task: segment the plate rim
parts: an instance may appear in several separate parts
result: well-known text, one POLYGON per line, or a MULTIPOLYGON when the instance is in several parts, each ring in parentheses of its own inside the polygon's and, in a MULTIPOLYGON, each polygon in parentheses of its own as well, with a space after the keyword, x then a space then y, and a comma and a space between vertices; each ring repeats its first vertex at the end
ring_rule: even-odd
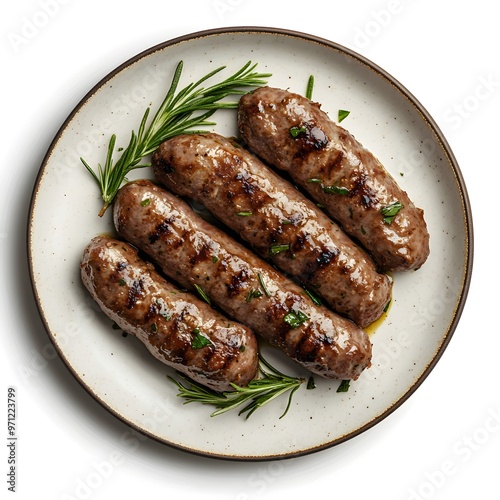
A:
POLYGON ((63 363, 73 376, 92 398, 106 410, 133 430, 169 447, 203 457, 234 461, 247 461, 259 462, 301 457, 336 446, 359 435, 380 423, 406 402, 422 384, 432 371, 446 350, 457 327, 466 303, 472 277, 474 256, 474 231, 471 205, 464 179, 457 160, 447 140, 432 116, 414 95, 391 74, 363 55, 337 42, 312 34, 290 29, 261 26, 230 26, 192 32, 163 41, 137 53, 120 64, 105 75, 81 98, 62 123, 48 147, 35 178, 29 204, 26 238, 28 265, 31 287, 38 312, 47 335, 63 363), (44 313, 42 301, 37 289, 32 248, 32 231, 35 208, 42 177, 46 169, 54 149, 67 127, 74 117, 93 95, 117 74, 145 57, 174 45, 202 38, 231 34, 235 35, 248 34, 277 35, 317 43, 357 60, 367 68, 377 73, 398 90, 422 117, 439 143, 456 180, 462 206, 465 234, 465 246, 464 271, 461 284, 461 289, 452 318, 439 346, 432 359, 422 373, 401 397, 379 415, 356 429, 329 442, 297 451, 258 456, 233 455, 200 450, 172 442, 142 428, 113 408, 89 387, 75 370, 58 344, 44 313))

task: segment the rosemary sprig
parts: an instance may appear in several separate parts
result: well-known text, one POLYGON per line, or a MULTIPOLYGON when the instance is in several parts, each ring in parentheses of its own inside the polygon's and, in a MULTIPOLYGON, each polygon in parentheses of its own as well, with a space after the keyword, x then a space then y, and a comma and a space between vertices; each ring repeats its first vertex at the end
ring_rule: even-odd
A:
POLYGON ((235 384, 231 384, 235 391, 218 392, 207 388, 182 375, 187 384, 185 385, 175 379, 168 377, 179 389, 178 396, 186 399, 185 404, 196 402, 206 405, 211 405, 217 408, 210 416, 216 416, 234 409, 246 404, 244 408, 239 411, 239 415, 246 414, 247 420, 253 412, 283 394, 289 392, 287 407, 279 418, 284 417, 290 408, 293 395, 304 381, 304 379, 292 377, 285 375, 270 365, 260 354, 259 362, 261 377, 252 381, 245 387, 241 387, 235 384))
POLYGON ((218 109, 233 109, 237 107, 237 102, 221 101, 230 95, 243 95, 252 87, 266 85, 266 79, 272 74, 254 72, 257 64, 247 63, 240 69, 224 80, 206 88, 202 85, 226 67, 222 66, 212 71, 194 83, 189 84, 177 93, 184 63, 180 61, 177 66, 169 89, 165 98, 147 127, 150 107, 146 109, 137 132, 132 131, 129 143, 115 163, 113 159, 116 141, 116 134, 111 135, 104 167, 99 163, 95 171, 82 157, 82 162, 99 186, 104 204, 98 216, 102 216, 110 205, 129 172, 136 169, 150 166, 150 162, 139 164, 144 157, 154 152, 160 144, 169 138, 184 133, 196 133, 205 132, 202 128, 216 125, 207 119, 218 109))

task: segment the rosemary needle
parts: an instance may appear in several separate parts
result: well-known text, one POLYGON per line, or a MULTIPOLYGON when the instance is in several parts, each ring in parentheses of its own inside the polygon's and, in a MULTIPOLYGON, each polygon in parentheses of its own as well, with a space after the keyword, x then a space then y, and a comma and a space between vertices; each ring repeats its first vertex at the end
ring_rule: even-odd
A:
POLYGON ((137 132, 132 131, 128 146, 122 152, 118 160, 114 161, 113 156, 115 151, 116 135, 111 135, 103 168, 99 162, 95 170, 81 157, 82 162, 99 186, 104 204, 99 213, 101 217, 110 205, 129 172, 136 169, 150 166, 150 163, 140 163, 142 159, 156 150, 160 144, 169 138, 184 133, 196 133, 205 132, 204 127, 216 125, 207 119, 218 109, 235 109, 238 103, 233 101, 229 102, 222 100, 231 95, 244 95, 250 88, 265 85, 266 80, 271 74, 254 72, 256 65, 249 62, 229 77, 222 81, 206 88, 202 85, 226 67, 224 65, 210 72, 198 80, 177 91, 184 63, 180 61, 177 66, 167 95, 148 126, 147 123, 151 108, 146 109, 137 132))
POLYGON ((312 100, 312 97, 314 85, 314 75, 310 75, 307 86, 306 91, 306 98, 310 100, 312 100))
POLYGON ((293 395, 304 381, 304 379, 287 376, 272 367, 260 354, 259 362, 261 377, 250 382, 245 388, 232 384, 234 391, 217 392, 207 388, 182 375, 187 385, 168 377, 179 389, 178 396, 186 399, 185 404, 196 402, 217 407, 211 416, 216 416, 234 409, 246 404, 244 408, 239 411, 239 415, 246 414, 247 419, 255 411, 281 395, 289 392, 287 405, 280 418, 284 417, 290 408, 293 395))

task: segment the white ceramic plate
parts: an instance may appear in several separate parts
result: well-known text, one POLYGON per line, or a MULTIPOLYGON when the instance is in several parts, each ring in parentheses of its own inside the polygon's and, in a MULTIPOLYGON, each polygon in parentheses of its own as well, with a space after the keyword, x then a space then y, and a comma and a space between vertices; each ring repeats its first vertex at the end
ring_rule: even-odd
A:
MULTIPOLYGON (((466 298, 472 267, 472 224, 466 189, 455 159, 436 124, 414 97, 399 83, 370 61, 332 42, 309 35, 276 29, 232 28, 192 34, 149 49, 115 69, 84 97, 59 130, 41 167, 32 198, 28 238, 29 262, 36 300, 49 335, 68 368, 88 392, 118 418, 155 439, 178 448, 215 457, 254 460, 297 456, 338 444, 370 428, 402 404, 423 381, 443 353, 455 329, 466 298), (158 107, 169 85, 176 64, 185 61, 181 87, 219 66, 227 64, 226 77, 249 60, 258 63, 258 71, 273 73, 268 84, 304 94, 309 75, 315 75, 314 100, 321 102, 323 109, 335 118, 340 108, 352 112, 342 124, 379 158, 419 207, 423 207, 431 236, 431 255, 420 271, 394 275, 393 303, 387 319, 373 333, 373 366, 344 394, 335 393, 338 383, 318 380, 316 390, 299 389, 285 418, 279 419, 287 399, 277 400, 245 420, 234 413, 211 418, 209 406, 183 405, 176 388, 165 377, 173 372, 149 355, 144 347, 134 337, 123 338, 96 307, 79 280, 79 262, 84 247, 97 233, 112 232, 111 210, 102 219, 97 216, 101 204, 98 188, 79 160, 81 155, 92 165, 104 162, 109 135, 116 132, 120 146, 125 146, 132 128, 136 130, 146 106, 158 107)), ((236 135, 235 111, 218 112, 214 116, 219 134, 236 135)), ((272 353, 271 361, 290 374, 300 373, 292 363, 272 353)), ((148 170, 140 170, 133 177, 152 177, 148 170)))

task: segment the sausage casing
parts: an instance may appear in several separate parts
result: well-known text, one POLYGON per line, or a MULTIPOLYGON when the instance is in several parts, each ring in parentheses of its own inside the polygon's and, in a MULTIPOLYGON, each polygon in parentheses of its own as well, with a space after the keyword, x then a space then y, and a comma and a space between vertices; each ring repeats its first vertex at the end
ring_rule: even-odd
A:
POLYGON ((364 327, 380 317, 390 299, 392 282, 387 275, 378 273, 370 256, 358 246, 322 211, 287 181, 274 172, 250 152, 217 133, 176 136, 162 143, 153 156, 152 163, 156 177, 164 185, 177 194, 191 198, 204 205, 208 210, 250 244, 261 257, 268 258, 283 271, 298 280, 316 294, 320 295, 333 309, 364 327))
POLYGON ((382 271, 401 271, 419 268, 429 256, 429 236, 422 210, 417 208, 379 161, 346 130, 335 123, 320 109, 320 105, 300 95, 276 88, 263 87, 240 98, 238 112, 238 126, 242 137, 252 151, 265 161, 286 172, 318 202, 323 205, 331 217, 336 220, 349 235, 359 241, 371 254, 382 271))
POLYGON ((256 377, 258 366, 258 346, 254 333, 247 327, 229 320, 193 295, 179 290, 157 273, 152 264, 141 259, 136 249, 127 243, 105 236, 96 236, 85 249, 81 263, 81 275, 83 283, 106 315, 114 321, 122 330, 139 338, 155 358, 202 384, 219 391, 231 389, 231 383, 244 386, 256 377))
POLYGON ((128 183, 120 189, 114 203, 114 223, 119 234, 148 254, 167 275, 189 290, 196 289, 234 319, 249 326, 252 330, 282 350, 308 370, 326 378, 356 379, 371 362, 371 345, 367 334, 353 322, 338 315, 323 307, 316 306, 303 289, 223 232, 202 219, 182 200, 149 181, 143 180, 128 183))

